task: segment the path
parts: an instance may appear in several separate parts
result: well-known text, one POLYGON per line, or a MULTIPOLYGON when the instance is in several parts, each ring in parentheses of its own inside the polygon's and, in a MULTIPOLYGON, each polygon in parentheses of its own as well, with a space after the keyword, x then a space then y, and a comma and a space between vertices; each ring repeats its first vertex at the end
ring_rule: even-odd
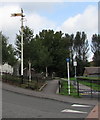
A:
POLYGON ((57 90, 58 86, 59 88, 58 84, 58 80, 51 80, 53 81, 48 81, 46 86, 42 91, 43 93, 50 94, 55 94, 57 90))

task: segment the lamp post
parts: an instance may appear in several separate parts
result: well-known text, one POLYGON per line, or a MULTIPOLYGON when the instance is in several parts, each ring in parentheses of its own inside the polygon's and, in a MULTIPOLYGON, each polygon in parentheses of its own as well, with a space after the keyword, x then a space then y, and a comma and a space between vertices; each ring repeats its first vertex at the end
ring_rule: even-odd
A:
POLYGON ((25 16, 24 14, 23 16, 23 9, 21 7, 21 13, 15 13, 11 14, 11 17, 15 17, 20 16, 21 18, 21 72, 22 82, 23 84, 23 20, 25 16))

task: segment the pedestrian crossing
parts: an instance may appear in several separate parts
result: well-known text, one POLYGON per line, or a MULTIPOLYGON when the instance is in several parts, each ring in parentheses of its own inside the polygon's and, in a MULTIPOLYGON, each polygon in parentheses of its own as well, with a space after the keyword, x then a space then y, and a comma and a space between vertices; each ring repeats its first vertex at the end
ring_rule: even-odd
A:
POLYGON ((62 110, 61 112, 65 112, 76 113, 83 113, 81 114, 86 113, 88 112, 86 112, 80 111, 68 109, 64 109, 66 110, 62 110))
POLYGON ((77 107, 90 107, 92 106, 84 105, 77 104, 73 104, 70 106, 77 107))
POLYGON ((73 104, 69 107, 71 108, 69 110, 68 108, 60 111, 63 113, 76 113, 87 114, 88 112, 87 108, 89 108, 89 110, 92 106, 80 104, 73 104), (81 108, 83 108, 83 112, 82 109, 81 108), (81 109, 81 110, 80 111, 80 109, 81 109))

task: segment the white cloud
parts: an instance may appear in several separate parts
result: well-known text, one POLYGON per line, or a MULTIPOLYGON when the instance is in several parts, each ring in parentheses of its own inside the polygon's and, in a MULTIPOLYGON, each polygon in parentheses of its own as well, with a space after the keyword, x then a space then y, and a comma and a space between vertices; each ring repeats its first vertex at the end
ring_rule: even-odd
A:
POLYGON ((1 7, 0 10, 0 19, 1 17, 0 24, 0 30, 2 30, 4 34, 8 37, 10 37, 10 43, 14 43, 14 38, 15 40, 14 36, 15 38, 16 31, 18 31, 20 26, 19 20, 21 19, 18 17, 14 18, 16 17, 11 17, 11 13, 20 12, 20 7, 18 6, 3 6, 5 7, 1 7))
MULTIPOLYGON (((20 8, 21 10, 20 6, 16 5, 14 6, 5 6, 0 8, 0 18, 2 18, 0 22, 0 30, 2 30, 5 35, 9 37, 10 37, 9 42, 13 44, 15 43, 15 39, 16 35, 20 29, 21 24, 20 21, 21 18, 19 17, 11 17, 11 13, 20 13, 20 8)), ((47 18, 36 13, 34 13, 26 15, 26 19, 25 17, 26 20, 24 21, 24 25, 26 25, 30 27, 32 29, 33 29, 35 34, 42 30, 43 29, 53 29, 55 28, 55 24, 51 21, 47 19, 47 18)))
MULTIPOLYGON (((71 17, 63 22, 62 25, 57 28, 59 30, 61 30, 65 33, 71 33, 69 34, 74 33, 74 34, 78 31, 85 31, 85 32, 87 35, 87 37, 89 41, 90 44, 91 42, 91 38, 94 33, 98 33, 98 10, 96 6, 88 6, 82 14, 78 14, 72 17, 71 17)), ((92 53, 90 53, 91 57, 90 55, 90 61, 92 57, 92 53)))
POLYGON ((98 11, 96 7, 94 6, 88 6, 85 11, 81 14, 78 14, 74 16, 69 18, 70 19, 65 20, 59 28, 60 29, 64 31, 64 32, 75 33, 77 31, 86 31, 88 33, 92 33, 97 32, 98 24, 98 11))
POLYGON ((39 15, 36 13, 34 13, 28 16, 26 16, 27 20, 28 21, 24 24, 26 25, 33 29, 35 34, 38 34, 40 30, 41 31, 43 29, 54 29, 55 27, 55 23, 49 20, 45 17, 39 15))

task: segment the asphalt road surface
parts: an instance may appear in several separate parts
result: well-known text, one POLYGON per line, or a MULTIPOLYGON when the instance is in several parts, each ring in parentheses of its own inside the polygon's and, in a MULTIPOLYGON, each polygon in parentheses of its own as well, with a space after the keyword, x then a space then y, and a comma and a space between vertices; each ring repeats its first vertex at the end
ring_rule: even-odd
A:
POLYGON ((78 106, 73 103, 68 102, 68 103, 61 102, 54 100, 39 98, 28 96, 21 94, 19 94, 12 92, 4 90, 2 90, 2 101, 3 99, 2 108, 2 117, 5 118, 85 118, 94 106, 91 105, 87 106, 78 106), (73 110, 75 111, 72 111, 73 110))

